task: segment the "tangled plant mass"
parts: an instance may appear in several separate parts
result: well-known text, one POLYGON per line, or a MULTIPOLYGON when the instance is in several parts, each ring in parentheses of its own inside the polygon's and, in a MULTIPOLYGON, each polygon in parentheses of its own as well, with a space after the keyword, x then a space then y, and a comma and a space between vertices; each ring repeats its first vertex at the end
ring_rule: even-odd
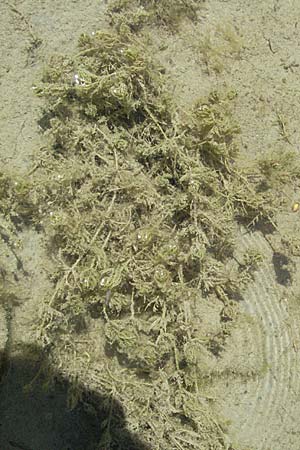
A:
MULTIPOLYGON (((46 110, 40 123, 49 141, 29 181, 14 185, 8 175, 2 174, 0 179, 1 197, 1 208, 11 229, 17 218, 35 226, 45 233, 48 251, 53 261, 51 276, 54 291, 46 298, 40 330, 42 343, 49 348, 85 331, 91 319, 103 321, 109 369, 97 377, 102 390, 112 390, 107 373, 122 374, 124 383, 132 383, 135 389, 114 386, 114 392, 127 407, 129 423, 139 420, 138 427, 146 441, 153 444, 153 432, 160 449, 224 449, 224 428, 213 417, 204 403, 201 387, 215 376, 209 361, 221 354, 234 321, 227 315, 220 318, 222 332, 217 336, 206 335, 199 322, 199 305, 211 298, 218 298, 223 306, 238 311, 237 302, 262 258, 255 249, 249 249, 238 264, 232 265, 235 246, 234 233, 239 224, 250 226, 267 223, 276 228, 275 215, 282 201, 278 193, 286 181, 287 161, 297 162, 292 152, 289 159, 273 154, 251 164, 240 163, 236 137, 240 130, 229 109, 236 95, 232 92, 212 92, 207 98, 198 100, 191 111, 178 113, 167 90, 165 70, 157 64, 145 46, 124 26, 117 32, 102 32, 80 36, 78 52, 74 57, 54 56, 35 92, 46 100, 46 110), (208 433, 210 437, 206 444, 202 439, 208 433)), ((293 170, 292 179, 296 179, 299 172, 293 170)))

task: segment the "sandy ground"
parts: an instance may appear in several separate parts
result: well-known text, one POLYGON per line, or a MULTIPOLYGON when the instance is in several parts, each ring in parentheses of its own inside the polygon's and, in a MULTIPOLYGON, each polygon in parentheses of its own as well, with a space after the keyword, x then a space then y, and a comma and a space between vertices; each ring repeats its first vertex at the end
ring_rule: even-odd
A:
MULTIPOLYGON (((241 151, 255 155, 272 148, 292 148, 299 151, 300 133, 298 122, 300 111, 300 55, 298 50, 300 35, 300 2, 296 0, 207 0, 197 25, 185 25, 177 36, 169 36, 164 32, 156 38, 159 58, 166 66, 174 84, 174 94, 180 108, 185 108, 198 97, 219 86, 234 89, 237 94, 235 112, 242 130, 240 140, 241 151), (207 43, 208 36, 214 45, 210 47, 207 43)), ((299 307, 290 294, 300 291, 298 285, 300 266, 295 258, 291 285, 285 286, 278 274, 272 248, 260 233, 240 237, 240 250, 252 243, 267 255, 264 263, 245 295, 243 309, 253 320, 237 328, 229 340, 220 371, 223 375, 212 387, 212 396, 217 399, 215 409, 228 421, 230 440, 246 448, 257 450, 299 450, 300 427, 300 380, 298 375, 300 367, 300 320, 299 307), (245 375, 261 365, 265 368, 263 376, 245 380, 245 375)), ((0 8, 0 166, 11 171, 17 169, 25 173, 34 163, 34 158, 43 142, 38 123, 44 105, 35 96, 32 88, 39 79, 49 55, 55 52, 71 53, 81 32, 89 33, 106 26, 103 13, 105 6, 104 1, 88 0, 50 0, 21 0, 17 2, 1 1, 0 8), (38 37, 42 44, 36 48, 32 44, 38 37)), ((1 390, 2 408, 0 435, 0 449, 66 449, 66 442, 46 442, 37 434, 33 440, 21 425, 22 412, 14 410, 12 406, 20 394, 18 381, 25 366, 18 354, 18 344, 22 342, 29 346, 35 343, 34 326, 43 292, 47 287, 42 238, 29 230, 20 235, 23 242, 22 256, 29 276, 18 274, 24 288, 20 304, 13 308, 12 314, 10 347, 13 361, 10 373, 15 375, 15 381, 4 385, 1 390), (17 418, 16 424, 21 431, 17 438, 12 438, 4 428, 14 414, 17 418)), ((7 319, 5 310, 0 306, 0 351, 7 338, 7 319)), ((293 227, 300 216, 287 211, 282 220, 282 227, 293 227)), ((16 264, 3 243, 0 255, 7 255, 12 272, 17 273, 16 264)), ((75 425, 82 416, 79 410, 72 419, 75 425)), ((70 421, 65 412, 61 413, 62 423, 70 421)), ((61 402, 65 394, 60 390, 56 397, 61 402)), ((131 447, 142 449, 137 439, 131 447)), ((291 203, 300 194, 291 192, 291 203)), ((76 449, 69 436, 68 448, 76 449)), ((55 403, 48 414, 53 414, 55 403)), ((88 449, 85 440, 81 445, 88 449)))

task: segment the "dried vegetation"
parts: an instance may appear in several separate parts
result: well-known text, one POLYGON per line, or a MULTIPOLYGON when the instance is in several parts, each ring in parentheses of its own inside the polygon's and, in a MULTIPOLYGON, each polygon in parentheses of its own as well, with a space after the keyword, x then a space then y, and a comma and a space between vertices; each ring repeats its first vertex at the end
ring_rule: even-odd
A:
MULTIPOLYGON (((0 207, 5 225, 1 225, 1 235, 11 233, 16 225, 35 226, 45 233, 49 253, 56 269, 50 274, 53 285, 52 295, 43 300, 45 305, 39 331, 44 347, 64 345, 86 329, 90 320, 103 320, 107 360, 97 376, 97 386, 118 398, 126 408, 129 423, 154 449, 226 449, 225 428, 214 417, 202 388, 213 377, 212 362, 220 353, 233 322, 232 316, 224 315, 224 335, 214 339, 207 337, 197 321, 198 304, 215 297, 227 308, 237 308, 236 303, 260 262, 262 256, 251 248, 245 255, 244 261, 232 266, 236 227, 240 225, 251 227, 267 223, 276 228, 276 214, 283 201, 280 194, 283 184, 297 180, 299 163, 290 151, 286 156, 273 154, 251 163, 240 160, 236 139, 239 129, 230 111, 236 95, 232 92, 212 92, 207 98, 198 100, 191 111, 181 114, 177 113, 165 85, 165 71, 155 63, 148 49, 130 30, 133 26, 118 26, 125 2, 117 1, 110 8, 113 21, 117 21, 117 31, 96 33, 92 36, 81 35, 77 55, 53 57, 36 92, 46 100, 47 108, 40 122, 49 141, 29 179, 12 182, 12 178, 2 173, 0 180, 0 207)), ((142 17, 165 17, 166 5, 153 9, 157 2, 139 2, 139 9, 129 7, 142 17)), ((177 17, 189 2, 173 2, 169 12, 177 17)), ((108 428, 100 448, 115 448, 108 428)))

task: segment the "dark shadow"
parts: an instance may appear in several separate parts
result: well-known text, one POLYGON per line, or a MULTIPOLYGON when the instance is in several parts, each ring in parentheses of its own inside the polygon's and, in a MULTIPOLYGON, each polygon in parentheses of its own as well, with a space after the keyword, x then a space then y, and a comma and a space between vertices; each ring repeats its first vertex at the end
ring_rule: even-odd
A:
POLYGON ((278 283, 284 286, 286 286, 290 284, 292 280, 291 274, 289 269, 288 268, 289 260, 287 256, 283 254, 278 252, 274 252, 273 255, 272 260, 276 276, 276 279, 278 283))
POLYGON ((61 376, 58 372, 54 374, 45 356, 41 357, 41 351, 36 347, 25 347, 21 357, 15 357, 10 360, 5 359, 4 355, 0 353, 0 450, 151 450, 142 441, 127 430, 123 407, 118 401, 108 396, 97 393, 72 383, 61 376), (69 392, 83 392, 80 401, 73 409, 68 406, 68 396, 69 392), (49 378, 49 369, 54 381, 50 386, 45 384, 49 378))
POLYGON ((252 232, 255 231, 260 231, 265 237, 276 232, 276 228, 275 227, 267 218, 265 219, 261 219, 254 223, 253 223, 248 219, 243 218, 245 217, 237 217, 237 221, 238 223, 246 228, 246 232, 242 234, 247 234, 252 232))
POLYGON ((266 219, 264 220, 262 219, 253 225, 253 230, 255 231, 259 231, 265 236, 272 234, 276 232, 276 230, 275 226, 266 219))

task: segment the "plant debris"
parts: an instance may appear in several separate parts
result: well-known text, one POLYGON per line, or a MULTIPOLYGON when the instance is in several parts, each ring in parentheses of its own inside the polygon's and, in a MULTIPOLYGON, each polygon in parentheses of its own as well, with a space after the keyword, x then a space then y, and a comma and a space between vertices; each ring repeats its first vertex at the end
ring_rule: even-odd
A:
MULTIPOLYGON (((238 312, 237 302, 263 257, 254 249, 248 249, 242 263, 234 265, 235 231, 238 225, 250 227, 267 222, 276 228, 276 213, 282 205, 281 189, 283 184, 297 178, 299 171, 292 171, 288 161, 296 157, 290 151, 288 159, 274 155, 253 163, 240 160, 236 138, 239 128, 231 113, 235 92, 212 92, 206 99, 199 99, 191 110, 183 114, 177 113, 166 87, 166 71, 156 63, 144 44, 126 28, 119 27, 119 32, 101 32, 80 36, 78 53, 72 57, 60 56, 53 57, 36 92, 48 102, 41 124, 48 139, 48 145, 43 149, 40 161, 28 180, 15 185, 3 174, 0 180, 0 206, 10 230, 21 220, 44 231, 55 269, 50 273, 54 291, 46 299, 40 329, 41 342, 47 347, 63 348, 87 329, 91 320, 103 321, 107 359, 105 364, 97 365, 97 387, 117 397, 127 410, 129 424, 153 447, 161 449, 224 449, 226 444, 226 427, 220 418, 215 418, 202 388, 215 376, 214 363, 221 354, 238 312), (196 322, 198 305, 213 298, 220 301, 222 334, 211 340, 196 322)), ((175 2, 173 7, 184 8, 185 2, 175 2)))

